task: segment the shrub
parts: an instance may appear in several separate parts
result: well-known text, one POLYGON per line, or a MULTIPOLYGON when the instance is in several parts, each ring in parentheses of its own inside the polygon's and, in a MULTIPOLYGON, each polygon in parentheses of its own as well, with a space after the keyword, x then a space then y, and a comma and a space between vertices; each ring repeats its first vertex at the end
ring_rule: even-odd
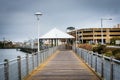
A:
POLYGON ((91 51, 92 51, 92 45, 88 44, 79 44, 78 47, 81 48, 91 51))
POLYGON ((102 54, 105 53, 106 47, 106 45, 98 45, 98 46, 93 48, 93 52, 98 52, 98 54, 102 54))
POLYGON ((111 57, 112 55, 112 51, 110 50, 108 51, 107 51, 103 54, 106 56, 111 57))
POLYGON ((116 49, 112 51, 113 55, 120 54, 120 49, 116 49))
POLYGON ((120 60, 120 53, 116 53, 118 54, 115 54, 115 59, 120 60))
POLYGON ((98 47, 93 47, 92 51, 95 52, 97 52, 98 47))

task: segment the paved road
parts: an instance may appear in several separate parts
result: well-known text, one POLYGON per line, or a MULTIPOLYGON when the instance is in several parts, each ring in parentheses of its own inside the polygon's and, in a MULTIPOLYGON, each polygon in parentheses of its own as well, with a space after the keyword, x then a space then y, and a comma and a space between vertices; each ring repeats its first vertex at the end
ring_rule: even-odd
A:
POLYGON ((58 51, 54 56, 54 58, 52 55, 52 58, 41 66, 32 74, 31 75, 31 76, 26 79, 29 80, 100 80, 85 64, 71 51, 58 51))

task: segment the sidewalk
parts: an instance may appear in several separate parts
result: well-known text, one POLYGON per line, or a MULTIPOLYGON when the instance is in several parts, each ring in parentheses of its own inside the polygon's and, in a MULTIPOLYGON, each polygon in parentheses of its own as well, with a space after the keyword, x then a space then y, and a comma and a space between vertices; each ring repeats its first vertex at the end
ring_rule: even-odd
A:
POLYGON ((26 79, 28 80, 100 80, 85 64, 72 52, 74 51, 59 51, 54 55, 53 55, 51 59, 41 66, 32 74, 26 79))

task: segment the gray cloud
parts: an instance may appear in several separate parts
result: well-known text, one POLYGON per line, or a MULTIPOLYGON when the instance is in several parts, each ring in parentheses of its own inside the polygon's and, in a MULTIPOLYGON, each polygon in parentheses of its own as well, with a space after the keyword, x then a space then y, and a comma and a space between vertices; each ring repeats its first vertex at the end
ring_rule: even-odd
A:
POLYGON ((69 26, 75 26, 80 28, 91 27, 99 27, 100 25, 100 18, 104 17, 107 18, 113 18, 113 21, 103 23, 105 24, 103 25, 110 24, 106 26, 112 26, 119 23, 120 19, 119 17, 120 11, 120 4, 119 6, 120 0, 33 0, 0 0, 0 38, 1 40, 4 36, 5 37, 12 40, 22 40, 30 38, 34 38, 37 37, 37 27, 36 18, 33 14, 37 11, 41 11, 43 14, 44 15, 40 17, 40 35, 44 34, 45 33, 50 30, 50 29, 55 27, 65 31, 65 28, 69 26))

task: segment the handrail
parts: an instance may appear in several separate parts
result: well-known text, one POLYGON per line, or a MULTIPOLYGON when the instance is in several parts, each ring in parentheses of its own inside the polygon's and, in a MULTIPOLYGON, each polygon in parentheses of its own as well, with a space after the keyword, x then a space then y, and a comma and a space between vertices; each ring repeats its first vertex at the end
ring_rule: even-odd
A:
POLYGON ((18 57, 10 60, 6 59, 5 60, 5 61, 0 63, 0 80, 18 80, 18 79, 20 80, 24 78, 36 68, 42 63, 50 56, 56 51, 58 46, 50 48, 43 50, 42 49, 38 55, 38 52, 32 54, 32 56, 31 56, 27 54, 25 54, 27 55, 22 57, 18 56, 16 56, 18 57), (12 63, 13 62, 15 63, 12 63))
POLYGON ((73 51, 75 51, 75 53, 79 56, 77 57, 81 57, 88 66, 92 68, 92 70, 93 70, 97 73, 99 73, 97 74, 103 78, 103 79, 108 80, 119 80, 120 78, 119 73, 120 75, 120 61, 113 58, 114 57, 109 57, 99 54, 92 52, 89 51, 81 48, 72 47, 73 51))
POLYGON ((17 60, 19 58, 14 58, 16 59, 12 59, 7 62, 12 62, 17 60))
POLYGON ((3 65, 7 62, 1 62, 0 65, 3 65))
POLYGON ((114 62, 120 64, 120 60, 112 59, 114 62))

